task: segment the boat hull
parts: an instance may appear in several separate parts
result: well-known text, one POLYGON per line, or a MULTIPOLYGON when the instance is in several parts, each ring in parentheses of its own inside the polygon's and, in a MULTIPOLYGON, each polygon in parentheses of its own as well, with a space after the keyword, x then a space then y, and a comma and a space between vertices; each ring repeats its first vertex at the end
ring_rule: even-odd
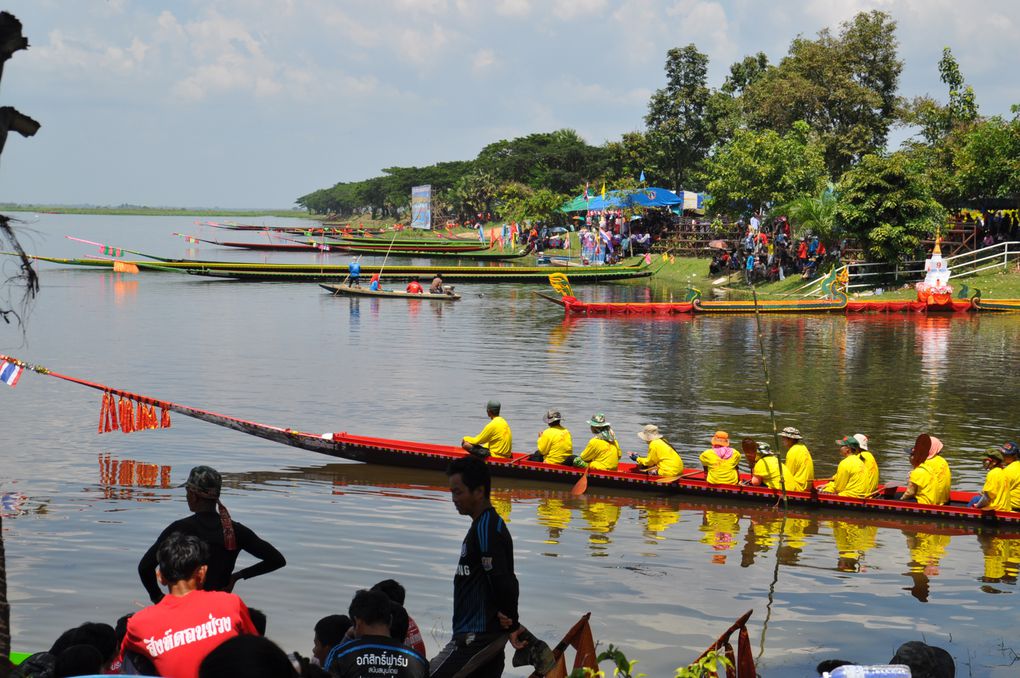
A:
POLYGON ((352 287, 345 285, 319 284, 322 288, 337 296, 356 297, 389 298, 398 298, 430 301, 431 302, 442 302, 457 301, 461 299, 461 295, 450 293, 446 294, 416 293, 411 293, 399 291, 373 291, 368 288, 352 287))

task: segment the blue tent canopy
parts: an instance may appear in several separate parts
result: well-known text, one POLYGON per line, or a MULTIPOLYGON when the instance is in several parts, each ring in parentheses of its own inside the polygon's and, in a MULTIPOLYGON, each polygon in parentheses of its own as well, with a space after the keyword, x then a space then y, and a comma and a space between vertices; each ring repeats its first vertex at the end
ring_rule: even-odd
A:
POLYGON ((564 204, 560 209, 564 212, 595 211, 636 206, 646 207, 665 207, 683 204, 683 199, 668 189, 656 187, 651 187, 628 192, 620 191, 613 191, 607 192, 604 198, 599 195, 590 196, 589 201, 584 200, 583 194, 578 196, 564 204))

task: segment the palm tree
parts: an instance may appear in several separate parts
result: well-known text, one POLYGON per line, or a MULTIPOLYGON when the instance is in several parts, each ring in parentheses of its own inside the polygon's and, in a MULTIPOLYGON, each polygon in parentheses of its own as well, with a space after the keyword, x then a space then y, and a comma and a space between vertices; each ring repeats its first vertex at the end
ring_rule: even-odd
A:
POLYGON ((824 242, 831 244, 839 236, 834 217, 837 199, 834 187, 830 182, 817 196, 804 195, 779 208, 779 211, 786 214, 793 230, 792 236, 803 235, 807 230, 824 242))

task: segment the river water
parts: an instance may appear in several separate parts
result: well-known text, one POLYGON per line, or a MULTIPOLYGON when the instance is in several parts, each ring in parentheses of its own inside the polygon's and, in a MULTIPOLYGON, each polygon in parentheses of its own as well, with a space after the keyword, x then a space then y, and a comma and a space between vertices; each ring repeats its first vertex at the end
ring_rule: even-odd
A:
MULTIPOLYGON (((547 408, 559 408, 577 444, 586 440, 586 418, 604 411, 628 451, 642 449, 635 431, 656 422, 691 465, 717 429, 764 440, 771 430, 754 317, 564 320, 562 309, 532 295, 532 286, 460 285, 465 299, 455 304, 333 298, 312 284, 246 284, 155 272, 136 276, 46 265, 24 337, 8 326, 0 337, 0 351, 72 375, 147 395, 280 426, 452 443, 484 426, 484 402, 498 397, 514 431, 517 450, 532 450, 547 408)), ((493 498, 514 536, 523 622, 552 643, 589 609, 596 639, 622 647, 648 676, 664 676, 693 659, 737 616, 753 608, 749 632, 766 676, 810 676, 817 661, 837 657, 877 663, 887 661, 901 642, 918 638, 948 648, 964 676, 1015 676, 1016 580, 1020 542, 1000 536, 842 514, 799 513, 663 497, 590 492, 579 498, 557 485, 497 479, 493 498)), ((44 650, 63 629, 89 619, 111 622, 146 601, 135 571, 138 557, 167 523, 188 513, 180 485, 192 465, 211 464, 225 475, 224 501, 234 516, 285 552, 287 568, 240 584, 236 592, 269 615, 268 635, 289 651, 310 652, 313 625, 322 615, 345 612, 354 591, 391 576, 407 586, 409 608, 433 653, 449 636, 453 571, 468 522, 451 506, 442 473, 366 467, 263 441, 176 415, 169 430, 96 434, 101 394, 57 379, 27 373, 15 389, 0 389, 4 531, 15 650, 44 650), (155 465, 143 474, 124 472, 126 460, 155 465), (167 484, 159 481, 157 467, 168 467, 167 484)), ((979 489, 981 449, 1017 437, 1016 372, 1020 319, 1015 316, 943 317, 895 316, 762 317, 763 335, 779 426, 798 426, 811 447, 819 477, 830 475, 838 460, 833 440, 851 432, 868 433, 885 480, 903 482, 910 467, 902 449, 925 430, 943 439, 957 489, 979 489)), ((174 257, 348 261, 344 255, 251 254, 203 245, 195 250, 172 232, 229 240, 264 237, 199 227, 191 218, 24 215, 22 241, 29 252, 58 256, 96 254, 96 248, 69 241, 63 235, 174 257)), ((669 294, 654 280, 574 289, 582 299, 663 299, 669 294)))

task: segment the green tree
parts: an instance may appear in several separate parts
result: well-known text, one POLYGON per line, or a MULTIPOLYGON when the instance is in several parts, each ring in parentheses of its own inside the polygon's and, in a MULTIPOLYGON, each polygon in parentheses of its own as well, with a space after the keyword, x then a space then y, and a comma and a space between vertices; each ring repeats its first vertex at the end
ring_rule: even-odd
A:
POLYGON ((778 211, 786 215, 789 219, 794 235, 801 235, 809 231, 820 238, 825 243, 830 245, 840 239, 841 235, 835 225, 835 209, 837 200, 834 186, 830 183, 816 194, 805 194, 778 208, 778 211))
POLYGON ((510 140, 502 140, 484 147, 474 162, 474 169, 489 176, 498 183, 516 182, 527 185, 534 189, 546 188, 555 192, 565 193, 588 178, 604 171, 606 155, 604 149, 588 145, 574 130, 564 129, 549 133, 534 134, 510 140))
POLYGON ((1016 115, 1018 108, 1014 107, 1015 117, 1009 121, 997 116, 973 125, 959 136, 959 141, 954 150, 953 163, 956 169, 958 182, 963 196, 969 199, 1014 197, 1020 195, 1020 120, 1016 115))
POLYGON ((945 219, 946 211, 934 198, 924 176, 919 172, 907 153, 899 152, 889 156, 865 155, 857 165, 846 172, 837 185, 837 201, 834 218, 835 226, 861 243, 868 257, 873 260, 892 262, 921 254, 921 240, 932 236, 945 219))
POLYGON ((788 55, 776 67, 770 68, 748 84, 741 98, 744 111, 753 127, 785 132, 798 120, 806 121, 818 134, 825 149, 826 164, 832 177, 837 177, 864 154, 883 151, 890 126, 897 119, 899 99, 896 94, 902 63, 897 57, 896 24, 887 13, 873 11, 860 13, 842 25, 838 37, 823 29, 815 40, 799 37, 792 42, 788 55))
POLYGON ((536 190, 520 183, 512 182, 503 185, 499 190, 498 195, 499 214, 504 218, 520 222, 524 220, 540 220, 548 224, 560 223, 565 220, 565 216, 558 208, 571 197, 565 194, 560 194, 544 188, 536 190))
POLYGON ((732 140, 720 148, 706 165, 707 189, 711 196, 711 208, 741 213, 755 211, 774 204, 785 204, 802 195, 815 194, 825 186, 827 179, 822 147, 816 142, 806 123, 798 122, 784 135, 772 131, 738 130, 732 140))
POLYGON ((711 144, 710 128, 706 113, 710 92, 706 84, 708 57, 697 50, 694 43, 682 48, 673 48, 668 51, 665 66, 667 85, 652 95, 645 118, 650 142, 654 151, 655 172, 671 189, 689 189, 693 188, 711 144))
POLYGON ((646 175, 646 184, 655 185, 662 179, 655 173, 654 164, 654 153, 648 136, 640 131, 624 133, 619 141, 608 141, 604 146, 606 161, 606 173, 611 181, 618 180, 624 177, 638 178, 643 171, 646 175))

